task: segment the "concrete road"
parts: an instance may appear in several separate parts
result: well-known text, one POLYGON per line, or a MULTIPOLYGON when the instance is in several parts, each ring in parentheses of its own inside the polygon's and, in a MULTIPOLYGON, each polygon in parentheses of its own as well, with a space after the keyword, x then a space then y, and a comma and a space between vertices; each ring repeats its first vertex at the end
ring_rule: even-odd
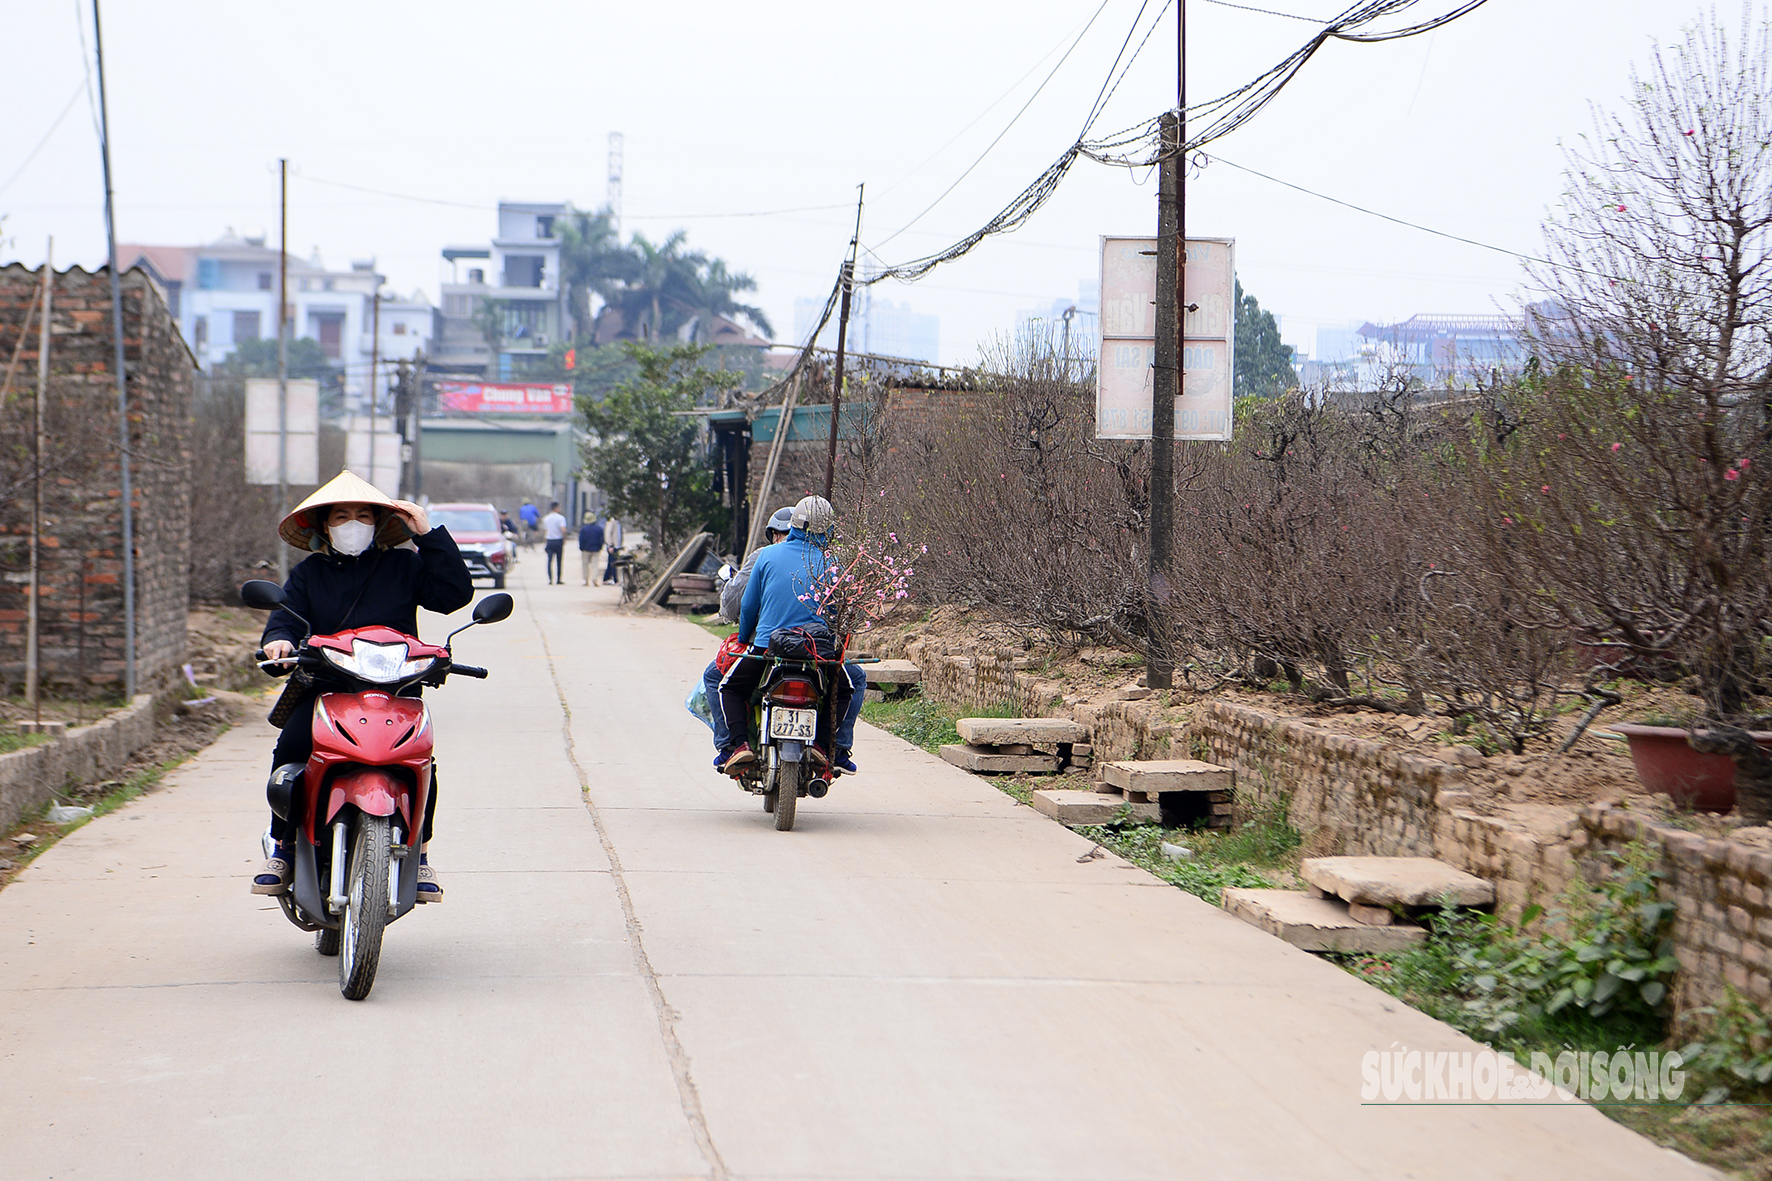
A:
POLYGON ((1677 1178, 1709 1175, 1583 1107, 1361 1106, 1360 1056, 1369 1049, 1476 1050, 1453 1030, 1110 856, 1079 862, 1089 843, 894 737, 866 730, 856 751, 864 773, 803 806, 796 832, 775 833, 757 801, 711 773, 708 733, 681 705, 715 643, 685 621, 620 615, 604 589, 541 585, 539 561, 517 568, 515 617, 456 640, 463 659, 491 666, 491 681, 457 680, 431 696, 443 773, 435 858, 448 895, 390 927, 373 995, 355 1004, 337 994, 335 965, 246 886, 255 863, 271 729, 260 721, 237 728, 144 799, 73 834, 0 894, 0 1178, 680 1178, 1677 1178))

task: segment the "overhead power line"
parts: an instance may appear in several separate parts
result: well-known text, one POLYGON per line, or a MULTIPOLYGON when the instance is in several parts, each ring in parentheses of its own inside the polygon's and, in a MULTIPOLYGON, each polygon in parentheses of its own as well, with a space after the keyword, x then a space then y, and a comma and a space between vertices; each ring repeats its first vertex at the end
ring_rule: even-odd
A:
MULTIPOLYGON (((1229 93, 1189 108, 1185 112, 1190 128, 1203 119, 1206 125, 1178 148, 1168 148, 1184 157, 1240 127, 1273 100, 1318 50, 1333 39, 1373 44, 1421 34, 1448 24, 1481 6, 1487 0, 1466 0, 1449 13, 1399 29, 1368 32, 1366 26, 1412 7, 1418 0, 1365 0, 1339 16, 1298 49, 1260 75, 1229 93)), ((1160 162, 1166 149, 1159 136, 1160 115, 1113 135, 1096 140, 1079 139, 985 225, 943 251, 879 270, 859 280, 866 285, 886 280, 914 281, 940 265, 966 255, 987 237, 1012 231, 1026 222, 1049 199, 1079 156, 1122 166, 1147 166, 1160 162)))
POLYGON ((1205 2, 1233 9, 1284 18, 1298 20, 1320 25, 1330 24, 1329 21, 1297 14, 1282 12, 1233 3, 1228 0, 1205 0, 1205 2))
POLYGON ((1221 155, 1215 155, 1210 158, 1210 163, 1220 164, 1331 203, 1411 229, 1547 266, 1557 265, 1545 259, 1429 227, 1352 203, 1267 174, 1231 161, 1221 155))
MULTIPOLYGON (((680 220, 759 217, 776 216, 851 208, 846 203, 769 210, 660 214, 624 214, 625 220, 680 220)), ((311 182, 395 199, 482 211, 496 211, 497 204, 470 203, 377 189, 365 186, 299 174, 295 177, 311 182)))
POLYGON ((1007 134, 1043 91, 1084 37, 1111 0, 1103 0, 1101 4, 1054 67, 1002 130, 964 172, 925 208, 898 230, 882 241, 881 246, 892 240, 909 228, 937 206, 963 181, 969 176, 1007 134))
POLYGON ((44 135, 31 150, 12 175, 0 184, 0 193, 5 192, 21 176, 59 128, 78 100, 87 88, 87 83, 83 80, 76 87, 70 98, 44 135))

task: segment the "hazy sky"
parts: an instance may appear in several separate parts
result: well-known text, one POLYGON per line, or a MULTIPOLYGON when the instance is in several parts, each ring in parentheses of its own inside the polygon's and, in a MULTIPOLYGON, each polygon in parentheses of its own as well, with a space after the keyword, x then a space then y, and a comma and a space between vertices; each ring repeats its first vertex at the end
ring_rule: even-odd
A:
MULTIPOLYGON (((290 248, 337 266, 373 254, 393 287, 437 297, 443 245, 486 241, 499 198, 603 204, 608 132, 625 134, 625 227, 659 239, 674 229, 756 278, 779 341, 793 334, 793 300, 827 293, 849 236, 857 182, 868 185, 862 242, 893 263, 943 248, 989 218, 1073 142, 1142 1, 1109 0, 1056 74, 1051 71, 1101 0, 895 0, 891 3, 648 4, 527 0, 310 0, 300 5, 211 0, 110 0, 103 10, 121 240, 190 245, 245 227, 277 228, 275 159, 290 159, 290 248), (975 161, 1050 73, 1035 101, 954 192, 893 238, 975 161), (322 182, 338 182, 426 199, 381 197, 322 182)), ((1512 250, 1536 251, 1541 217, 1559 194, 1560 146, 1592 127, 1591 103, 1617 107, 1632 67, 1704 11, 1686 0, 1494 0, 1436 33, 1385 45, 1329 44, 1256 120, 1211 148, 1231 161, 1377 211, 1512 250)), ((1189 233, 1236 237, 1244 286, 1283 319, 1286 339, 1310 348, 1317 325, 1512 308, 1522 287, 1516 261, 1349 211, 1218 164, 1188 185, 1189 233)), ((91 51, 91 0, 14 0, 6 14, 9 67, 0 77, 0 261, 41 262, 45 235, 55 234, 57 266, 103 262, 102 184, 92 115, 83 92, 82 30, 91 51)), ((880 284, 877 295, 941 316, 943 360, 962 363, 1025 310, 1094 286, 1098 234, 1155 233, 1155 177, 1083 161, 1030 224, 911 285, 880 284)), ((1312 23, 1188 0, 1189 100, 1222 94, 1308 40, 1312 23)), ((1096 124, 1099 132, 1131 125, 1175 102, 1175 0, 1096 124)), ((1248 0, 1253 6, 1322 20, 1351 0, 1248 0)), ((1734 30, 1749 0, 1719 0, 1717 15, 1734 30)), ((1457 0, 1419 0, 1410 17, 1446 12, 1457 0)), ((1139 37, 1164 2, 1147 0, 1139 37)))

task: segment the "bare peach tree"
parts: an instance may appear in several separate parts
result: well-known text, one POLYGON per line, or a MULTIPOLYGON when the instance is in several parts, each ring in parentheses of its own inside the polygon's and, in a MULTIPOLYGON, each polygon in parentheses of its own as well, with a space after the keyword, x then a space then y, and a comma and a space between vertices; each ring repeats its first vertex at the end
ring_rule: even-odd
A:
POLYGON ((1733 40, 1715 20, 1692 27, 1679 45, 1657 51, 1646 72, 1635 74, 1622 112, 1597 116, 1596 132, 1568 151, 1567 184, 1559 211, 1546 223, 1550 258, 1531 272, 1549 298, 1531 309, 1533 359, 1514 393, 1518 430, 1500 439, 1493 418, 1478 422, 1468 445, 1474 496, 1487 514, 1487 560, 1508 574, 1516 593, 1514 621, 1526 627, 1559 622, 1638 672, 1692 675, 1716 720, 1743 720, 1766 685, 1772 606, 1772 224, 1772 40, 1764 15, 1733 40))

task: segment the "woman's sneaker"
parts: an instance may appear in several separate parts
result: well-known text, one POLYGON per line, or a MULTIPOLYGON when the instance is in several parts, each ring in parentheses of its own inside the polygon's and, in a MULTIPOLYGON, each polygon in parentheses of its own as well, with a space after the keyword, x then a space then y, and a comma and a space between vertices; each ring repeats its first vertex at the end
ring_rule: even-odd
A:
POLYGON ((443 898, 443 891, 435 870, 429 865, 426 854, 421 854, 420 864, 417 873, 416 902, 421 903, 441 902, 443 898))
POLYGON ((277 843, 273 846, 272 855, 267 858, 253 880, 251 892, 257 895, 281 895, 287 893, 292 882, 293 868, 288 847, 282 843, 277 843))

